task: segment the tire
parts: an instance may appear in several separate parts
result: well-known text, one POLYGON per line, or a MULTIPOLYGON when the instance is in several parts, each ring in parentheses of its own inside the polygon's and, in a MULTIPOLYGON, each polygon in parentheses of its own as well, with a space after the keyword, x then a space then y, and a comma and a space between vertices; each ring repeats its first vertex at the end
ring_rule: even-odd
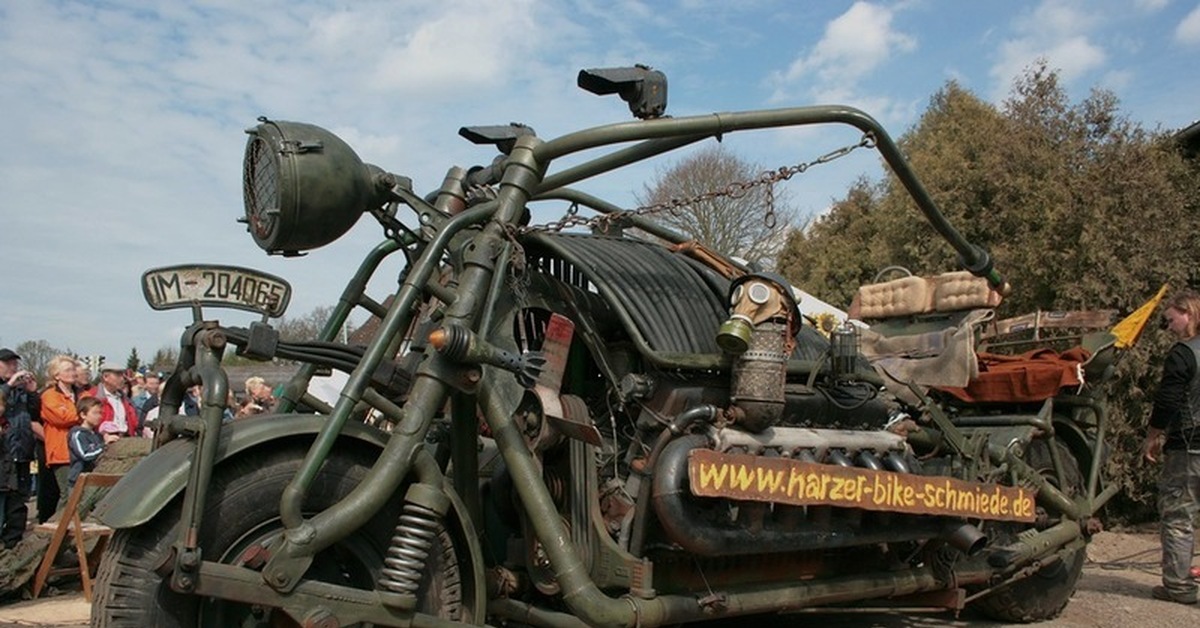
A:
MULTIPOLYGON (((292 625, 285 613, 174 592, 154 569, 167 555, 178 536, 181 496, 144 526, 116 532, 99 568, 92 609, 92 626, 107 628, 152 626, 166 628, 292 625)), ((214 473, 203 515, 200 543, 204 559, 236 564, 246 549, 260 544, 283 529, 277 512, 281 493, 298 469, 307 449, 307 442, 273 443, 270 451, 259 450, 222 463, 214 473)), ((318 554, 304 578, 370 590, 374 588, 402 503, 398 497, 354 534, 318 554)), ((444 526, 436 537, 418 593, 420 611, 446 619, 465 620, 458 548, 444 526)), ((334 504, 362 481, 374 458, 369 453, 348 446, 331 456, 319 471, 303 507, 307 516, 334 504)))
MULTIPOLYGON (((972 603, 973 607, 989 617, 1000 621, 1026 623, 1048 620, 1058 616, 1066 606, 1076 589, 1086 557, 1086 547, 1081 547, 1063 556, 1062 560, 1056 561, 1030 576, 1000 589, 972 603)), ((1025 462, 1042 473, 1051 484, 1059 485, 1054 471, 1048 441, 1040 439, 1032 442, 1025 456, 1025 462)), ((1057 487, 1070 497, 1078 496, 1082 490, 1083 480, 1077 460, 1060 442, 1054 441, 1063 464, 1066 486, 1057 487)), ((987 530, 994 543, 1002 546, 1015 541, 1017 534, 1028 527, 1015 524, 996 524, 987 530)), ((1042 529, 1057 524, 1060 519, 1047 517, 1042 507, 1038 506, 1036 527, 1042 529)))

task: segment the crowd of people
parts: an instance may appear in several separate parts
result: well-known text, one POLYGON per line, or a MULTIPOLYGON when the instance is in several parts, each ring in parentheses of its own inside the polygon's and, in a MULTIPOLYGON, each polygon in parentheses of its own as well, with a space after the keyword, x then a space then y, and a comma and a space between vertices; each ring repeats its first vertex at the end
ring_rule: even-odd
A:
MULTIPOLYGON (((74 356, 58 355, 49 361, 42 379, 22 366, 22 357, 7 347, 0 350, 0 467, 0 548, 11 549, 22 540, 29 522, 29 500, 36 494, 36 521, 43 524, 64 506, 80 474, 93 470, 106 445, 123 438, 151 437, 158 417, 163 374, 153 372, 141 372, 108 362, 99 365, 99 377, 94 380, 88 367, 74 356)), ((224 416, 226 421, 272 411, 276 402, 270 386, 260 376, 247 379, 241 400, 231 390, 224 416)), ((199 385, 188 390, 178 411, 183 414, 200 415, 203 396, 199 385)))

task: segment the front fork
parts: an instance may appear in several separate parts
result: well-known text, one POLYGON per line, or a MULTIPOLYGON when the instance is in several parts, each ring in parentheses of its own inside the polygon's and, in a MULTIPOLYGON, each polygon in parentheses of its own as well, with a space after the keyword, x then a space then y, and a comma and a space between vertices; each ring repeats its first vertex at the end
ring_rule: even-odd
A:
MULTIPOLYGON (((496 199, 456 215, 437 232, 418 261, 410 269, 374 340, 346 385, 330 417, 281 499, 280 512, 286 531, 263 571, 266 582, 278 592, 291 591, 299 582, 316 554, 364 524, 395 492, 408 473, 433 418, 442 411, 452 390, 472 391, 478 383, 478 369, 474 382, 462 377, 471 372, 429 348, 415 376, 399 420, 382 454, 362 482, 342 501, 307 520, 301 515, 301 503, 354 406, 362 399, 372 373, 384 358, 393 339, 409 326, 425 287, 439 267, 452 238, 465 227, 493 218, 461 248, 462 269, 457 289, 444 317, 444 324, 476 329, 482 314, 493 300, 498 283, 493 282, 498 261, 506 259, 511 249, 504 225, 516 223, 540 177, 532 156, 532 146, 540 140, 524 137, 513 150, 496 199)), ((473 441, 454 442, 456 448, 474 446, 473 441)))
POLYGON ((221 427, 229 390, 227 373, 220 366, 227 338, 214 321, 195 322, 185 331, 181 348, 180 365, 164 384, 160 421, 162 425, 155 437, 156 444, 160 445, 176 437, 187 435, 195 438, 197 443, 183 499, 180 533, 163 567, 172 567, 171 587, 185 593, 194 589, 202 559, 199 536, 202 515, 216 459, 221 427), (202 385, 201 411, 198 417, 180 416, 178 410, 188 387, 202 385))

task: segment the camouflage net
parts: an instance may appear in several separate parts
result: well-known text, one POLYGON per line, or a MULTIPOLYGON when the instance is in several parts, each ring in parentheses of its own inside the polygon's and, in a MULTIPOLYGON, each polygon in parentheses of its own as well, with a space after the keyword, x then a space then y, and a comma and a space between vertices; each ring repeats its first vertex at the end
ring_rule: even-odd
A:
MULTIPOLYGON (((0 549, 0 598, 13 597, 30 583, 50 544, 52 533, 30 529, 18 545, 10 550, 0 549)), ((151 439, 135 438, 125 438, 109 444, 97 464, 95 473, 122 474, 128 471, 150 452, 151 439)), ((79 508, 81 519, 87 520, 92 509, 110 489, 106 488, 88 488, 82 497, 79 508)), ((58 522, 64 512, 58 511, 49 521, 58 522)), ((88 550, 93 547, 96 539, 89 539, 88 550)), ((69 542, 63 542, 63 549, 72 546, 69 542)), ((23 595, 29 596, 26 590, 23 595)))

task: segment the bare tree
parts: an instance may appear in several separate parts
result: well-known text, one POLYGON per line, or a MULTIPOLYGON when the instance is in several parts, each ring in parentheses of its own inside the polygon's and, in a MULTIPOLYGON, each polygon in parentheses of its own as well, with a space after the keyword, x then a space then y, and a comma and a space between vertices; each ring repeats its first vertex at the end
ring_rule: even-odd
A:
MULTIPOLYGON (((677 230, 720 252, 759 262, 768 267, 774 266, 774 259, 785 243, 796 213, 782 189, 775 189, 773 202, 768 203, 768 186, 757 186, 735 195, 720 195, 691 203, 671 212, 658 213, 657 218, 677 230), (769 204, 775 212, 774 224, 769 223, 767 216, 769 204)), ((662 172, 636 196, 638 203, 643 206, 678 200, 692 199, 727 188, 731 183, 748 182, 757 178, 762 169, 719 146, 712 146, 680 161, 662 172)))
POLYGON ((296 317, 284 317, 275 326, 279 330, 281 339, 289 341, 311 341, 317 338, 332 314, 333 310, 332 306, 318 306, 306 314, 296 317))
POLYGON ((56 356, 67 352, 52 346, 44 339, 24 341, 12 349, 22 357, 23 367, 36 375, 42 384, 48 379, 45 370, 51 359, 56 356))

